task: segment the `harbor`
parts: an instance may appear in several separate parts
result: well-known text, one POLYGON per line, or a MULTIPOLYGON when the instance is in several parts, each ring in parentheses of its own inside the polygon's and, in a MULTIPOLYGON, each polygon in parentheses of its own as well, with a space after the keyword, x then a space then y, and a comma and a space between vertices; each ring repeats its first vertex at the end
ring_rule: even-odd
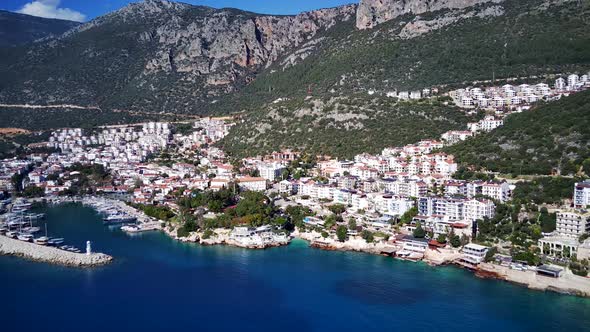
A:
POLYGON ((0 254, 18 256, 32 260, 68 266, 74 266, 78 267, 102 265, 111 261, 113 257, 99 253, 92 253, 91 242, 87 240, 85 253, 79 248, 73 245, 65 243, 65 239, 61 237, 49 237, 47 223, 41 223, 45 217, 45 213, 34 213, 28 212, 33 206, 33 202, 23 199, 19 199, 14 202, 7 200, 1 204, 9 211, 0 216, 0 254))
POLYGON ((104 225, 117 227, 129 234, 133 234, 151 231, 157 231, 162 229, 160 220, 150 217, 128 205, 123 201, 101 197, 88 196, 83 198, 81 202, 83 205, 91 207, 99 213, 103 218, 103 223, 104 225))

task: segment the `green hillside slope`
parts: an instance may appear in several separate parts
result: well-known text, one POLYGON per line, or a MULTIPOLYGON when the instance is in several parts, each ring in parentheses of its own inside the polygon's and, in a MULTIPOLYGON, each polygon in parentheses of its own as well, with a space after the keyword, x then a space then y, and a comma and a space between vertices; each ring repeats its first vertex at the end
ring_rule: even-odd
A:
POLYGON ((541 106, 533 110, 509 116, 506 120, 504 126, 489 133, 480 135, 457 145, 447 148, 446 151, 455 155, 460 162, 491 171, 503 173, 520 174, 546 174, 559 173, 563 175, 574 174, 581 170, 582 164, 584 173, 590 174, 590 90, 568 97, 564 97, 559 101, 541 106))

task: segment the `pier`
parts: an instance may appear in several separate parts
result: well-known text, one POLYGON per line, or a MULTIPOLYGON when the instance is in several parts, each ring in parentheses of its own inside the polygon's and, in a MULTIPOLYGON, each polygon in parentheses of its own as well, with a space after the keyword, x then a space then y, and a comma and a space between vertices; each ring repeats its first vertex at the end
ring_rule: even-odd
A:
POLYGON ((111 256, 100 253, 76 253, 59 249, 54 247, 49 247, 28 242, 12 239, 5 236, 0 236, 0 254, 5 255, 9 255, 27 258, 31 260, 45 262, 59 265, 75 267, 90 267, 104 265, 110 263, 113 259, 111 256))

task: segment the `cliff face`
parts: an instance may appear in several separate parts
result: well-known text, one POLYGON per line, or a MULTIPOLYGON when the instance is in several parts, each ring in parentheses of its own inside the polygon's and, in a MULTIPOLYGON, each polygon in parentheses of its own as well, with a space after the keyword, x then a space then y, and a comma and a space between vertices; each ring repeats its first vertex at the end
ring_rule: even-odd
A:
POLYGON ((374 27, 379 24, 383 23, 405 14, 418 14, 445 9, 461 9, 485 3, 498 3, 504 0, 360 0, 357 15, 356 25, 358 29, 369 29, 374 27))

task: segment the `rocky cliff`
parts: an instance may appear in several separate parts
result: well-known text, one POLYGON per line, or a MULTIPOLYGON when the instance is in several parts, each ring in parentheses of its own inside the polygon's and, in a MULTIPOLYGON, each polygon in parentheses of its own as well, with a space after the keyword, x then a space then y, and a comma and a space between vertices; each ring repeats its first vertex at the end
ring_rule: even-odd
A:
POLYGON ((358 29, 369 29, 374 27, 379 24, 389 21, 405 14, 419 14, 446 9, 461 9, 474 6, 480 4, 493 2, 494 3, 502 2, 504 0, 360 0, 360 2, 357 13, 356 25, 358 29))

